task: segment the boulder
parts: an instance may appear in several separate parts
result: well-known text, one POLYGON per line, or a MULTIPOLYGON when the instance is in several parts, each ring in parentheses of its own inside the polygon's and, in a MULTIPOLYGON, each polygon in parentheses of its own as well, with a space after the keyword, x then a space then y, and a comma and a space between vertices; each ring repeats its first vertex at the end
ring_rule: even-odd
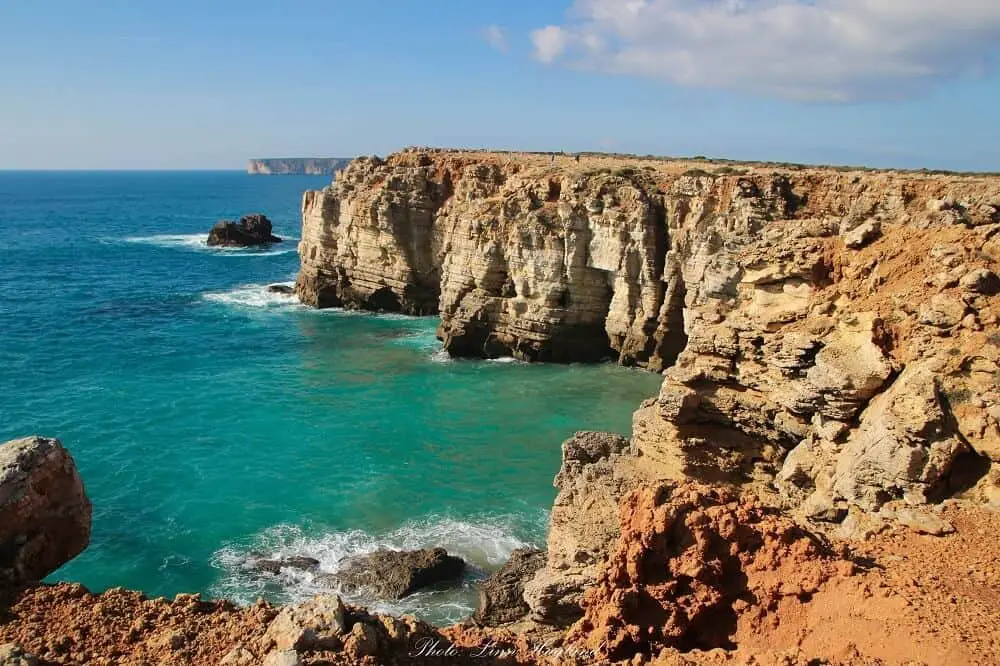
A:
POLYGON ((290 286, 281 284, 273 284, 267 286, 266 291, 269 293, 273 293, 285 295, 289 295, 290 296, 294 294, 294 288, 290 286))
POLYGON ((479 586, 479 606, 474 616, 475 622, 487 626, 500 626, 518 621, 529 613, 530 608, 524 598, 524 583, 532 579, 538 570, 545 566, 546 556, 542 550, 524 548, 513 551, 507 563, 479 586))
POLYGON ((298 605, 286 606, 270 624, 264 637, 264 643, 278 651, 299 650, 336 650, 342 647, 342 637, 348 629, 345 617, 345 606, 339 597, 320 596, 298 605))
POLYGON ((247 247, 280 242, 280 238, 272 234, 272 223, 266 216, 258 214, 241 217, 239 221, 221 220, 210 230, 207 241, 208 246, 247 247))
POLYGON ((848 248, 855 249, 861 249, 879 237, 881 233, 881 225, 879 221, 872 219, 865 222, 851 230, 843 234, 844 243, 848 248))
POLYGON ((970 272, 961 278, 960 283, 961 287, 968 291, 988 295, 993 295, 1000 292, 1000 278, 993 271, 983 268, 979 268, 970 272))
POLYGON ((401 551, 381 550, 368 554, 350 558, 339 572, 330 576, 331 581, 347 592, 363 592, 381 599, 401 599, 424 587, 440 583, 456 581, 463 574, 466 564, 462 558, 449 555, 442 547, 412 551, 401 551))
POLYGON ((89 542, 91 531, 91 506, 73 460, 57 439, 33 436, 0 444, 0 585, 16 585, 41 580, 83 551, 89 542))
POLYGON ((957 456, 968 449, 965 443, 955 435, 941 397, 936 376, 930 369, 916 364, 907 367, 888 390, 874 398, 863 414, 859 426, 851 435, 839 455, 832 485, 839 496, 867 511, 876 511, 892 499, 903 499, 910 504, 928 503, 946 477, 957 456))
POLYGON ((958 299, 945 294, 938 294, 931 298, 930 302, 924 304, 921 308, 919 315, 919 323, 938 328, 951 328, 958 325, 965 315, 966 307, 964 303, 958 299))

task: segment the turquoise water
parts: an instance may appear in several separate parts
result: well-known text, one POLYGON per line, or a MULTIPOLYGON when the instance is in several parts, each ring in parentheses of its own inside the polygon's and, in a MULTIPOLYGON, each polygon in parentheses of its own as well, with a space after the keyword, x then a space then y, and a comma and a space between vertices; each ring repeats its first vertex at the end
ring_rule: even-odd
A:
POLYGON ((51 579, 80 581, 95 590, 124 585, 156 596, 195 591, 248 603, 260 595, 278 601, 300 598, 318 590, 310 574, 287 572, 277 577, 252 573, 245 566, 249 553, 313 555, 330 571, 344 555, 378 548, 444 545, 477 565, 464 591, 424 593, 390 608, 442 621, 458 618, 473 607, 472 579, 502 562, 515 546, 542 543, 561 441, 580 428, 628 432, 632 410, 659 387, 657 375, 611 366, 554 366, 447 360, 434 337, 436 319, 308 310, 289 297, 266 293, 264 285, 294 279, 301 192, 323 186, 327 179, 311 177, 251 177, 237 173, 0 173, 0 441, 33 433, 60 437, 76 458, 95 508, 92 546, 51 579), (269 215, 286 243, 264 250, 212 250, 201 241, 216 219, 259 211, 269 215))

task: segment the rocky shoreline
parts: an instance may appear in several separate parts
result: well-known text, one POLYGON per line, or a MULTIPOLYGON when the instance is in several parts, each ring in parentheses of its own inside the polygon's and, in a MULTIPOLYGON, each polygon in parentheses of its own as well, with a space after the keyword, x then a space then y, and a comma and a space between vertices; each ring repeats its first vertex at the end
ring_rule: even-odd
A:
MULTIPOLYGON (((33 439, 0 446, 1 569, 7 598, 0 636, 46 663, 335 664, 343 663, 988 664, 1000 653, 1000 238, 1000 178, 765 166, 411 149, 386 158, 357 159, 324 191, 305 193, 297 295, 308 305, 441 315, 439 335, 450 355, 550 361, 614 360, 663 372, 662 390, 635 411, 631 437, 581 431, 563 444, 545 552, 521 552, 483 585, 480 611, 466 623, 443 629, 346 606, 334 595, 279 609, 261 604, 245 610, 184 595, 170 603, 115 589, 95 596, 75 585, 43 586, 36 581, 83 549, 89 536, 89 506, 71 461, 55 440, 33 439), (44 551, 44 566, 25 566, 44 551)), ((435 553, 381 558, 419 561, 449 578, 458 564, 435 553)), ((374 575, 387 594, 406 594, 416 578, 374 575)))

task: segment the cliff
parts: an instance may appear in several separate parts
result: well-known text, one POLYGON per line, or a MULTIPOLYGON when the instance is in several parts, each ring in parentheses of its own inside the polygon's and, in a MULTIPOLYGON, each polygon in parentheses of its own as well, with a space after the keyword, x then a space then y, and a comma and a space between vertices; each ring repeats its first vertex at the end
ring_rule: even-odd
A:
POLYGON ((352 158, 268 158, 266 159, 249 159, 247 172, 251 175, 332 175, 346 166, 352 158))
POLYGON ((630 441, 587 436, 567 443, 550 525, 547 566, 526 584, 524 594, 534 620, 561 626, 580 616, 582 592, 593 585, 618 533, 618 504, 631 489, 669 479, 738 484, 817 530, 845 537, 864 536, 895 520, 936 525, 927 508, 956 495, 1000 507, 1000 197, 998 177, 662 161, 620 158, 525 155, 411 149, 388 157, 358 159, 322 191, 305 193, 297 293, 309 305, 441 314, 439 336, 450 354, 462 356, 514 356, 531 360, 576 361, 606 358, 665 372, 661 392, 638 408, 630 441))

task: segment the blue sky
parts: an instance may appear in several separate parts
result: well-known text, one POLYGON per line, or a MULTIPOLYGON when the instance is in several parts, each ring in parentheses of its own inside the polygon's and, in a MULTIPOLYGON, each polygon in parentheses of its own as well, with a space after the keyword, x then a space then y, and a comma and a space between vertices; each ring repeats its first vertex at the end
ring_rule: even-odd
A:
POLYGON ((0 168, 242 168, 249 157, 382 154, 410 145, 546 150, 587 150, 887 166, 1000 170, 1000 83, 995 66, 1000 45, 1000 4, 993 0, 542 0, 458 1, 243 0, 239 2, 123 0, 0 0, 0 168))

